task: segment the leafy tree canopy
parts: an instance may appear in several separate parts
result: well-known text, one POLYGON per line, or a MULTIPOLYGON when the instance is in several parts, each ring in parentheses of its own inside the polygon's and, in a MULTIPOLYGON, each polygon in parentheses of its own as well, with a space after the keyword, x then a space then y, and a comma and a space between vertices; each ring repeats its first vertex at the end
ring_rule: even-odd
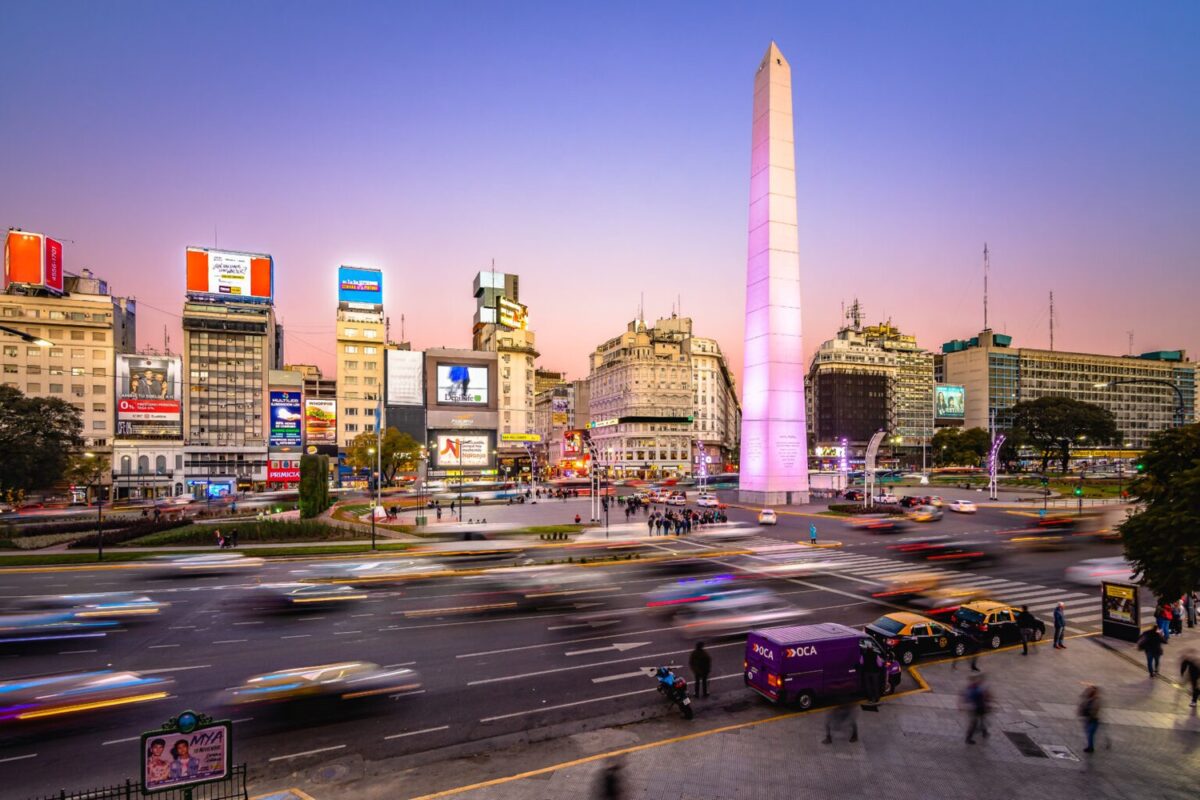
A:
POLYGON ((63 478, 72 454, 83 447, 81 413, 67 402, 54 398, 28 397, 15 388, 0 386, 0 470, 0 488, 30 490, 50 488, 63 478))
POLYGON ((1024 442, 1041 452, 1043 474, 1051 458, 1058 457, 1061 461, 1062 471, 1067 472, 1072 447, 1079 446, 1083 441, 1096 446, 1106 444, 1118 438, 1118 430, 1112 413, 1099 405, 1064 397, 1044 397, 1029 401, 1022 401, 1013 406, 1014 427, 1024 442))

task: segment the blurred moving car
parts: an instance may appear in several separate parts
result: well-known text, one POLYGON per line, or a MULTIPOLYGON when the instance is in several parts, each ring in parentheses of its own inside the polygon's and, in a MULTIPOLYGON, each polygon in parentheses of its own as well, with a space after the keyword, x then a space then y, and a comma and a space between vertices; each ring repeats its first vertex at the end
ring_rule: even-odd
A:
POLYGON ((704 602, 740 586, 740 579, 734 574, 722 574, 700 579, 682 579, 658 587, 645 595, 646 608, 669 610, 676 606, 697 602, 704 602))
MULTIPOLYGON (((1021 635, 1016 621, 1019 609, 1003 603, 987 600, 979 600, 963 604, 954 614, 954 623, 958 628, 975 633, 985 646, 996 649, 1005 644, 1010 644, 1021 641, 1021 635)), ((1045 623, 1035 617, 1034 640, 1040 640, 1045 634, 1045 623)))
POLYGON ((940 521, 943 517, 942 509, 931 505, 921 505, 909 512, 905 517, 914 522, 929 522, 940 521))
POLYGON ((186 575, 223 575, 238 571, 257 568, 263 566, 264 560, 258 557, 249 557, 239 552, 221 552, 191 555, 171 555, 157 556, 139 565, 148 570, 154 577, 178 577, 186 575))
POLYGON ((843 499, 854 502, 861 502, 865 497, 863 490, 853 489, 849 489, 842 493, 843 499))
POLYGON ((445 571, 446 567, 439 562, 429 558, 399 558, 379 561, 338 562, 319 565, 314 574, 317 579, 346 583, 353 585, 382 584, 404 581, 437 574, 445 571))
POLYGON ((949 503, 949 510, 956 513, 965 513, 972 514, 977 512, 977 506, 972 502, 968 500, 954 500, 949 503))
POLYGON ((675 615, 676 622, 681 625, 683 635, 691 639, 747 633, 754 628, 781 624, 806 615, 807 611, 787 603, 770 590, 762 589, 739 589, 720 594, 707 601, 689 604, 680 608, 675 615))
POLYGON ((293 583, 265 584, 260 588, 260 600, 265 603, 267 609, 275 611, 300 610, 310 611, 316 608, 330 608, 364 599, 368 596, 366 592, 345 584, 335 584, 321 583, 315 584, 293 583))
POLYGON ((0 684, 0 724, 17 723, 96 711, 106 714, 114 707, 163 699, 169 696, 170 679, 153 676, 143 676, 136 672, 101 670, 9 680, 0 684))
POLYGON ((883 646, 895 652, 899 661, 906 666, 911 664, 919 657, 949 653, 959 657, 966 653, 969 643, 963 633, 919 614, 904 612, 898 612, 885 615, 864 627, 864 631, 883 646))
POLYGON ((686 493, 677 491, 672 493, 667 497, 666 504, 674 506, 685 506, 687 503, 686 493))
POLYGON ((874 502, 881 504, 898 504, 899 500, 895 495, 889 492, 882 492, 874 498, 874 502))
POLYGON ((924 504, 924 497, 917 495, 905 495, 900 498, 899 503, 902 507, 909 508, 915 508, 923 504, 924 504))
POLYGON ((888 534, 900 533, 909 530, 911 526, 903 517, 881 514, 860 516, 849 521, 848 525, 853 528, 873 533, 888 534))
POLYGON ((775 511, 768 508, 764 508, 758 513, 757 521, 759 525, 776 525, 779 520, 775 511))
POLYGON ((1087 559, 1069 567, 1065 570, 1064 579, 1071 583, 1088 586, 1097 586, 1106 581, 1110 582, 1136 584, 1138 574, 1130 563, 1122 556, 1087 559))
POLYGON ((34 611, 0 616, 0 645, 9 645, 52 641, 81 638, 98 638, 117 628, 118 624, 115 620, 103 619, 77 618, 72 610, 62 611, 34 611))
POLYGON ((705 508, 722 508, 725 506, 720 503, 718 499, 715 495, 707 493, 700 493, 697 498, 697 506, 705 508))
POLYGON ((385 668, 373 663, 355 661, 283 670, 251 677, 243 685, 226 690, 224 700, 228 705, 237 706, 322 699, 351 700, 410 692, 421 688, 420 675, 410 668, 385 668))
POLYGON ((964 540, 946 536, 930 536, 918 540, 904 543, 891 548, 898 553, 909 558, 942 564, 953 564, 970 563, 984 565, 999 559, 999 552, 994 542, 990 540, 964 540))
POLYGON ((31 611, 48 611, 67 612, 80 619, 122 619, 155 615, 170 605, 168 603, 154 600, 148 596, 122 592, 73 595, 39 596, 24 599, 17 604, 18 608, 31 611))
POLYGON ((927 496, 923 498, 924 504, 931 505, 940 508, 944 508, 944 500, 939 496, 927 496))

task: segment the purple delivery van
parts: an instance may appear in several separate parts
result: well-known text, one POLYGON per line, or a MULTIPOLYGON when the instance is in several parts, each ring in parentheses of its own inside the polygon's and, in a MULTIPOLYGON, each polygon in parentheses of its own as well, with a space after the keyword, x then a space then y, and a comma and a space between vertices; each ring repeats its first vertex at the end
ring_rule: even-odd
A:
POLYGON ((884 661, 882 694, 891 693, 899 683, 900 669, 898 662, 885 656, 878 643, 863 632, 835 622, 770 628, 750 632, 747 638, 744 666, 744 683, 774 703, 794 704, 802 709, 810 708, 816 698, 863 693, 860 671, 865 657, 884 661))

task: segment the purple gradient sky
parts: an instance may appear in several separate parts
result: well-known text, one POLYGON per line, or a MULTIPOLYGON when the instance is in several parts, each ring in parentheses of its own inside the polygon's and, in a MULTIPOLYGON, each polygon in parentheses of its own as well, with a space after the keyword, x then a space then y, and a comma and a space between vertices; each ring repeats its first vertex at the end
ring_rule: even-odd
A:
POLYGON ((806 353, 835 332, 842 302, 860 297, 871 320, 888 317, 932 348, 980 329, 983 241, 992 247, 991 320, 1023 346, 1047 345, 1047 292, 1056 292, 1058 348, 1123 353, 1132 328, 1137 351, 1184 346, 1200 357, 1198 233, 1200 229, 1200 7, 1194 3, 1010 3, 756 4, 610 4, 591 10, 555 3, 78 3, 8 4, 0 60, 0 224, 63 236, 67 270, 89 266, 140 301, 139 342, 160 346, 164 324, 178 349, 186 245, 213 245, 275 255, 278 312, 288 332, 288 359, 331 366, 336 265, 377 265, 385 271, 385 302, 397 339, 401 313, 414 346, 469 346, 473 274, 495 258, 497 269, 519 273, 545 366, 584 376, 591 348, 624 329, 644 291, 647 317, 669 314, 677 294, 701 334, 717 337, 740 375, 752 79, 766 44, 776 38, 793 67, 806 353))

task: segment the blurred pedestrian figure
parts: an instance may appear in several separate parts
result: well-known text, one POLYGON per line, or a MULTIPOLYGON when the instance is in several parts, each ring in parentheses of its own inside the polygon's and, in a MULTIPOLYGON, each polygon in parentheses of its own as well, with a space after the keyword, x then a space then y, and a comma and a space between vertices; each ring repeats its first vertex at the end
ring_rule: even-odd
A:
POLYGON ((883 690, 884 670, 885 665, 879 654, 873 646, 863 646, 860 642, 860 678, 861 688, 870 706, 878 705, 883 690))
POLYGON ((1185 653, 1181 660, 1181 673, 1190 684, 1191 692, 1190 706, 1195 708, 1200 697, 1200 657, 1194 652, 1189 651, 1185 653))
MULTIPOLYGON (((967 648, 970 654, 970 669, 977 672, 980 671, 977 664, 979 653, 983 645, 982 635, 971 629, 961 629, 961 632, 966 640, 967 648)), ((957 669, 958 659, 952 660, 952 669, 957 669)))
POLYGON ((230 533, 229 540, 230 547, 235 548, 237 547, 238 539, 238 530, 235 528, 233 528, 230 533))
POLYGON ((580 524, 581 522, 581 516, 577 513, 574 518, 574 521, 576 525, 580 524))
POLYGON ((224 539, 219 529, 214 529, 216 544, 218 548, 222 548, 224 545, 224 539))
POLYGON ((652 536, 654 535, 655 521, 654 517, 651 516, 647 518, 647 526, 649 531, 649 535, 652 536))
POLYGON ((712 663, 711 657, 704 648, 703 642, 697 642, 690 656, 689 665, 693 673, 695 682, 695 697, 708 696, 708 684, 712 663))
POLYGON ((848 741, 852 743, 858 742, 857 705, 849 703, 836 706, 830 711, 826 721, 826 735, 823 741, 824 744, 831 744, 833 740, 832 735, 835 730, 839 731, 849 722, 851 733, 848 741))
POLYGON ((1083 721, 1085 733, 1087 740, 1087 745, 1083 752, 1088 753, 1094 753, 1094 739, 1100 723, 1100 713, 1101 705, 1099 688, 1093 685, 1088 685, 1083 692, 1079 708, 1079 714, 1083 721))
POLYGON ((1063 602, 1059 602, 1055 608, 1053 617, 1054 627, 1054 648, 1059 649, 1065 649, 1063 642, 1065 631, 1065 606, 1063 602))
POLYGON ((1181 598, 1173 604, 1172 609, 1171 630, 1173 635, 1181 635, 1183 630, 1184 618, 1184 610, 1181 598))
POLYGON ((1149 627, 1142 633, 1137 642, 1137 648, 1145 653, 1149 675, 1152 679, 1158 674, 1160 661, 1163 650, 1163 639, 1160 629, 1155 627, 1149 627))
POLYGON ((1170 604, 1164 601, 1160 601, 1156 609, 1155 616, 1155 622, 1160 631, 1163 643, 1168 643, 1170 638, 1171 612, 1171 608, 1170 604))
POLYGON ((970 718, 966 739, 966 743, 975 744, 974 735, 978 730, 986 739, 989 735, 986 723, 986 717, 990 710, 991 702, 990 693, 985 685, 983 675, 972 677, 965 694, 965 701, 970 718))
POLYGON ((1027 655, 1029 650, 1029 642, 1034 636, 1035 619, 1028 609, 1028 605, 1023 605, 1020 612, 1017 615, 1017 622, 1020 633, 1023 650, 1021 655, 1027 655))
POLYGON ((1189 591, 1184 594, 1184 605, 1188 628, 1195 627, 1197 620, 1197 598, 1195 592, 1189 591))
POLYGON ((598 797, 602 800, 622 800, 625 796, 622 783, 622 768, 620 763, 615 762, 608 765, 601 771, 598 786, 598 797))

